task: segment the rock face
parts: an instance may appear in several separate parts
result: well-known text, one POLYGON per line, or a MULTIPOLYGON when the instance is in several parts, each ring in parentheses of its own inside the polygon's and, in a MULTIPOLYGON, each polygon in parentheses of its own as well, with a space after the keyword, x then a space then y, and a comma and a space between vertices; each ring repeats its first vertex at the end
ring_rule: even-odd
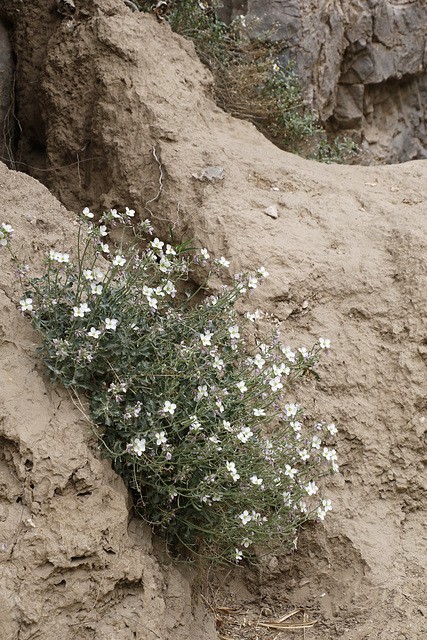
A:
MULTIPOLYGON (((427 157, 427 138, 424 106, 427 94, 426 55, 427 9, 425 3, 400 0, 351 0, 347 2, 316 0, 312 1, 286 0, 248 0, 247 21, 254 35, 271 28, 273 39, 283 44, 282 62, 294 61, 308 99, 318 112, 328 131, 354 138, 363 150, 362 161, 366 163, 392 163, 427 157)), ((225 5, 231 11, 234 5, 226 0, 225 5)))
MULTIPOLYGON (((157 233, 166 240, 170 224, 178 241, 194 237, 196 246, 206 246, 212 256, 230 258, 232 273, 264 265, 271 274, 264 288, 255 290, 250 302, 281 324, 283 339, 292 346, 309 346, 321 336, 332 339, 333 352, 320 370, 321 381, 307 381, 296 399, 312 414, 335 422, 339 429, 337 441, 341 471, 328 485, 334 509, 324 522, 303 531, 296 555, 275 561, 251 583, 259 595, 316 609, 323 624, 309 631, 311 640, 388 639, 392 637, 425 638, 427 553, 425 515, 426 486, 425 461, 427 406, 425 396, 427 289, 427 220, 425 214, 427 166, 423 160, 393 167, 323 166, 283 152, 264 139, 249 123, 235 120, 214 105, 211 95, 212 79, 196 57, 192 46, 152 16, 133 14, 122 2, 81 0, 73 18, 52 14, 48 0, 19 4, 5 0, 17 63, 18 112, 22 128, 21 159, 70 210, 131 206, 144 218, 150 215, 157 233), (223 179, 212 181, 199 178, 208 167, 222 167, 223 179), (29 42, 39 53, 37 64, 30 66, 29 42), (264 213, 275 206, 276 218, 264 213)), ((4 440, 2 504, 7 544, 0 557, 5 567, 1 591, 8 614, 5 638, 26 640, 38 633, 44 638, 148 638, 146 629, 125 626, 125 618, 136 606, 134 619, 156 631, 161 638, 214 637, 214 632, 202 634, 201 610, 191 613, 188 583, 173 569, 166 575, 153 560, 148 532, 137 527, 126 533, 127 515, 123 486, 91 449, 86 424, 61 390, 46 386, 33 353, 35 338, 14 308, 19 295, 7 259, 0 253, 6 280, 2 325, 2 432, 4 440)), ((4 216, 24 236, 22 250, 32 250, 37 268, 43 252, 55 246, 63 252, 72 240, 73 228, 66 213, 34 180, 3 170, 4 216), (31 197, 16 184, 22 180, 31 197)), ((265 318, 254 326, 260 336, 268 323, 265 318)))
POLYGON ((13 160, 14 148, 14 144, 13 135, 14 131, 13 112, 15 106, 14 101, 14 64, 12 56, 12 49, 9 37, 9 33, 5 26, 0 19, 0 160, 7 161, 13 160))

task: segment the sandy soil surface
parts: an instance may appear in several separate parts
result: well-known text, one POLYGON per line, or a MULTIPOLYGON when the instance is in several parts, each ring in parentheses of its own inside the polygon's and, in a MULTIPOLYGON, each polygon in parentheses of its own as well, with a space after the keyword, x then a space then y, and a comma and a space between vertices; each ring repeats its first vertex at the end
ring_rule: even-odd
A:
MULTIPOLYGON (((298 399, 313 414, 335 422, 341 472, 328 483, 333 509, 324 522, 303 531, 298 550, 291 556, 269 559, 258 570, 241 569, 227 576, 211 577, 205 596, 220 622, 216 633, 213 617, 203 618, 203 603, 181 570, 160 565, 153 554, 150 534, 133 521, 127 530, 126 493, 106 463, 100 462, 84 420, 63 390, 50 388, 33 351, 37 339, 17 310, 18 291, 8 259, 0 253, 4 287, 1 311, 1 531, 6 549, 0 552, 2 586, 0 592, 7 614, 0 622, 4 638, 37 638, 151 638, 148 632, 123 617, 130 616, 165 638, 265 637, 290 638, 289 632, 252 626, 259 616, 271 622, 296 606, 306 608, 311 619, 320 618, 316 626, 292 635, 310 640, 422 640, 427 630, 427 482, 426 459, 427 270, 426 161, 383 167, 324 166, 282 152, 265 140, 250 124, 232 119, 212 104, 210 74, 200 65, 190 45, 150 16, 136 16, 120 4, 109 0, 103 8, 95 1, 90 17, 69 27, 62 20, 50 38, 38 96, 47 134, 46 172, 32 170, 70 210, 89 205, 95 210, 128 204, 143 217, 150 215, 159 235, 171 224, 178 239, 194 236, 197 244, 231 260, 230 273, 263 264, 271 274, 265 286, 254 294, 250 303, 262 312, 256 330, 263 331, 268 323, 279 321, 284 339, 293 346, 309 346, 320 336, 331 338, 332 352, 320 369, 321 380, 300 387, 298 399), (224 178, 212 182, 199 176, 208 166, 221 166, 224 178), (246 618, 221 608, 241 608, 246 618), (277 219, 263 212, 274 204, 277 219)), ((72 216, 36 181, 0 167, 2 218, 15 228, 17 241, 39 270, 46 249, 67 249, 74 231, 72 216)))

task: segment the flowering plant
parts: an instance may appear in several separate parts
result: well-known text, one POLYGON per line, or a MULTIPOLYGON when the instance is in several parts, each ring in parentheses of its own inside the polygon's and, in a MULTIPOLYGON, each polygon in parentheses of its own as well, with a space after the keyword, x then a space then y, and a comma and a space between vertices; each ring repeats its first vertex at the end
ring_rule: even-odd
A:
MULTIPOLYGON (((59 380, 67 387, 86 392, 101 448, 132 491, 137 511, 171 543, 205 558, 237 562, 244 556, 252 556, 267 546, 269 551, 295 547, 299 526, 308 519, 323 519, 331 507, 331 501, 320 496, 317 479, 338 470, 335 450, 327 444, 337 429, 321 421, 310 425, 299 405, 287 400, 288 387, 299 378, 314 371, 320 353, 329 348, 329 340, 320 338, 311 349, 284 347, 277 331, 261 343, 245 338, 256 314, 239 315, 234 308, 236 300, 259 285, 268 274, 262 266, 255 274, 237 274, 232 284, 196 303, 194 291, 183 291, 193 264, 206 265, 210 256, 205 248, 197 254, 185 244, 176 246, 146 237, 153 232, 148 221, 136 223, 132 209, 122 213, 112 210, 95 223, 87 207, 80 218, 76 256, 51 250, 46 257, 46 273, 41 278, 28 280, 27 272, 11 249, 12 227, 3 223, 0 229, 0 244, 8 248, 17 266, 23 289, 22 312, 30 315, 42 338, 44 359, 53 380, 59 380), (121 228, 120 238, 114 246, 107 236, 121 228)), ((230 265, 224 257, 214 261, 208 275, 230 265)))

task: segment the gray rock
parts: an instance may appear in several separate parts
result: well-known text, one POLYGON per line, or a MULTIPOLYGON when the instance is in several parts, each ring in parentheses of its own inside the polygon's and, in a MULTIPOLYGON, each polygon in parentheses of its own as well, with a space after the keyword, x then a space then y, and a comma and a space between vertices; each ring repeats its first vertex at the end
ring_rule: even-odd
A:
MULTIPOLYGON (((346 2, 331 1, 328 6, 321 0, 314 0, 310 3, 297 0, 247 0, 247 20, 251 38, 271 29, 270 39, 284 45, 279 58, 283 65, 292 60, 300 77, 306 97, 311 103, 332 136, 339 134, 355 137, 362 144, 366 162, 396 162, 422 157, 427 146, 426 119, 424 108, 427 85, 425 52, 427 45, 427 6, 420 2, 404 2, 389 0, 350 0, 346 2)), ((237 5, 244 8, 244 4, 236 0, 224 0, 224 10, 231 16, 237 5)))
POLYGON ((263 210, 263 213, 275 219, 279 218, 278 217, 278 211, 276 205, 272 205, 263 210))
POLYGON ((220 166, 209 166, 201 171, 200 175, 194 174, 191 176, 200 181, 207 180, 213 183, 217 181, 222 181, 224 178, 224 169, 220 166))
POLYGON ((14 129, 13 110, 14 106, 13 102, 14 84, 14 65, 12 55, 12 50, 8 32, 6 28, 0 20, 0 156, 3 161, 11 161, 13 158, 13 133, 14 129))

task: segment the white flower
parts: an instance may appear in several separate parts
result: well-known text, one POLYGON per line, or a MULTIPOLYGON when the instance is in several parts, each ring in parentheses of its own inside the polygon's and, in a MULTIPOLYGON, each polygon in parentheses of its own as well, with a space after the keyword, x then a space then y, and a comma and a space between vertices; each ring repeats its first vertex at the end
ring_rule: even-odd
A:
POLYGON ((151 297, 154 293, 154 292, 153 288, 149 287, 146 285, 144 285, 142 291, 143 295, 144 295, 147 297, 151 297))
POLYGON ((291 417, 295 416, 298 410, 298 406, 293 403, 290 403, 285 405, 285 409, 287 417, 291 417))
POLYGON ((89 207, 85 207, 83 210, 82 214, 89 218, 93 218, 94 216, 95 215, 91 212, 90 211, 89 207))
POLYGON ((164 290, 166 294, 171 295, 171 297, 175 297, 176 289, 171 281, 169 281, 163 286, 163 290, 164 290))
POLYGON ((265 416, 265 410, 261 408, 261 409, 256 408, 254 409, 253 410, 253 414, 258 417, 259 416, 265 416))
POLYGON ((308 356, 308 352, 306 348, 304 347, 300 347, 302 348, 298 348, 298 351, 302 356, 304 358, 308 356))
POLYGON ((14 230, 11 225, 4 223, 2 223, 0 227, 0 245, 2 246, 6 246, 14 230))
POLYGON ((159 445, 164 444, 168 441, 167 440, 165 436, 165 432, 163 431, 159 432, 156 432, 154 435, 156 439, 156 442, 157 446, 161 446, 159 445))
POLYGON ((108 235, 107 228, 105 225, 101 225, 99 228, 100 234, 102 236, 106 236, 108 235))
POLYGON ((158 304, 156 299, 152 297, 148 297, 147 300, 149 306, 153 309, 157 309, 157 304, 158 304))
POLYGON ((328 431, 329 431, 331 435, 335 435, 338 431, 334 423, 332 423, 326 427, 328 431))
POLYGON ((261 478, 259 478, 255 475, 250 478, 250 479, 253 485, 261 485, 263 483, 263 479, 261 478))
POLYGON ((331 449, 330 451, 327 447, 324 447, 323 452, 323 456, 328 460, 337 460, 337 454, 335 449, 331 449))
POLYGON ((316 434, 312 439, 312 448, 319 450, 321 445, 321 440, 316 434))
POLYGON ((329 349, 330 347, 330 341, 329 339, 325 339, 321 337, 318 341, 321 348, 322 349, 329 349))
POLYGON ((297 432, 301 430, 302 423, 301 423, 298 421, 294 421, 290 422, 290 424, 291 428, 292 427, 295 432, 297 432))
POLYGON ((316 511, 317 515, 318 518, 323 521, 325 517, 326 513, 327 512, 321 509, 323 508, 319 507, 318 507, 316 511))
POLYGON ((223 257, 221 257, 219 261, 220 266, 229 267, 230 263, 230 262, 223 257))
POLYGON ((230 473, 234 482, 236 482, 240 477, 240 476, 237 472, 234 462, 228 462, 227 460, 226 465, 227 469, 230 473))
POLYGON ((250 288, 255 289, 257 286, 257 282, 258 282, 257 278, 251 276, 248 282, 248 288, 250 288))
POLYGON ((113 260, 113 265, 116 266, 122 266, 126 263, 126 259, 122 256, 118 254, 115 257, 113 260))
POLYGON ((174 248, 169 244, 167 244, 166 247, 166 254, 169 255, 176 255, 176 252, 174 248))
POLYGON ((310 458, 310 454, 308 453, 306 449, 303 449, 298 452, 302 460, 305 461, 309 459, 310 458))
POLYGON ((109 245, 105 243, 101 243, 100 245, 101 247, 101 251, 105 253, 109 253, 109 245))
POLYGON ((200 385, 202 386, 198 386, 198 391, 197 398, 195 399, 199 400, 203 397, 208 397, 207 386, 208 385, 200 385))
POLYGON ((119 219, 121 217, 119 213, 118 213, 116 209, 111 209, 110 212, 113 218, 119 219))
POLYGON ((246 318, 252 322, 254 322, 256 318, 256 317, 255 313, 246 312, 245 314, 244 314, 246 318))
POLYGON ((305 490, 309 496, 317 494, 318 488, 314 481, 310 481, 307 485, 304 486, 305 490))
POLYGON ((228 330, 230 334, 230 338, 233 339, 238 339, 240 336, 239 329, 238 325, 235 325, 231 327, 230 326, 228 330))
POLYGON ((93 280, 93 274, 91 270, 88 269, 83 271, 83 275, 86 280, 93 280))
POLYGON ((171 265, 170 261, 165 257, 162 257, 160 261, 159 268, 159 270, 163 272, 163 273, 167 273, 170 271, 171 265))
POLYGON ((165 293, 161 285, 158 285, 154 291, 155 296, 164 297, 165 293))
POLYGON ((75 306, 74 308, 73 306, 73 313, 74 317, 84 317, 84 314, 90 312, 90 308, 88 307, 87 303, 82 303, 79 307, 75 306))
POLYGON ((104 279, 104 274, 98 267, 94 267, 93 270, 93 274, 96 281, 98 282, 104 279))
POLYGON ((20 300, 21 308, 22 311, 32 311, 33 309, 32 302, 33 302, 32 298, 28 298, 20 300))
POLYGON ((248 548, 251 543, 252 545, 252 541, 248 538, 247 537, 243 539, 241 543, 245 548, 248 548))
POLYGON ((291 506, 291 495, 288 491, 284 491, 282 495, 283 496, 284 504, 287 506, 291 506))
POLYGON ((279 71, 279 65, 278 67, 277 63, 274 63, 272 66, 273 71, 275 72, 279 71))
POLYGON ((262 277, 268 277, 269 274, 267 270, 262 266, 257 271, 258 274, 262 277))
POLYGON ((170 402, 169 400, 165 401, 165 402, 162 410, 165 412, 169 412, 172 416, 174 413, 176 408, 176 404, 170 402))
POLYGON ((289 361, 293 363, 295 362, 295 352, 291 351, 290 347, 289 346, 285 347, 281 346, 280 348, 282 352, 289 361))
POLYGON ((196 415, 194 415, 190 416, 190 418, 191 423, 190 426, 190 430, 198 431, 200 429, 201 425, 196 415))
POLYGON ((114 331, 115 331, 117 327, 118 321, 119 320, 115 319, 106 318, 105 320, 106 330, 111 329, 114 331))
POLYGON ((210 256, 206 248, 202 248, 200 251, 201 255, 202 255, 203 259, 208 260, 210 256))
POLYGON ((135 211, 126 207, 126 209, 125 214, 130 217, 134 217, 135 213, 135 211))
POLYGON ((234 431, 233 430, 231 426, 231 423, 229 421, 223 420, 223 428, 228 431, 230 432, 234 431))
POLYGON ((251 521, 252 519, 252 517, 246 509, 242 514, 239 515, 239 517, 244 525, 251 521))
POLYGON ((135 438, 133 446, 133 452, 137 454, 140 457, 145 450, 146 446, 146 441, 144 438, 140 439, 139 438, 135 438))
POLYGON ((209 331, 205 331, 207 332, 204 334, 199 334, 203 345, 206 346, 212 345, 211 344, 211 339, 213 334, 209 331))
POLYGON ((102 293, 102 285, 98 284, 96 284, 92 282, 90 286, 91 286, 91 290, 92 294, 99 295, 103 294, 102 293))
POLYGON ((295 475, 298 473, 298 470, 294 468, 293 468, 288 464, 286 464, 285 467, 285 475, 286 475, 292 479, 290 480, 293 480, 295 475))
POLYGON ((262 368, 265 363, 265 361, 261 355, 262 354, 256 354, 256 355, 253 360, 253 364, 259 369, 263 369, 262 368))
POLYGON ((271 387, 272 392, 277 391, 283 388, 283 384, 280 381, 280 377, 276 377, 273 379, 271 379, 268 381, 271 387))
POLYGON ((236 385, 242 394, 247 391, 247 388, 244 381, 240 381, 240 382, 236 384, 236 385))
POLYGON ((283 363, 282 362, 279 366, 275 364, 273 364, 273 371, 276 376, 280 376, 283 374, 288 375, 290 371, 289 367, 288 367, 283 363))
POLYGON ((242 558, 243 556, 243 552, 236 548, 235 551, 235 560, 237 564, 242 558))
POLYGON ((216 355, 212 364, 212 366, 220 371, 223 369, 224 363, 222 359, 220 359, 220 357, 216 355))
POLYGON ((332 506, 331 499, 322 499, 322 505, 324 509, 325 513, 331 510, 332 510, 332 506))
POLYGON ((152 248, 157 249, 161 250, 163 248, 164 244, 164 242, 160 241, 157 237, 152 241, 150 242, 152 248))
POLYGON ((90 331, 86 334, 90 337, 93 337, 97 339, 101 335, 101 331, 99 330, 97 330, 93 327, 91 327, 90 331))
POLYGON ((224 407, 221 401, 222 400, 216 400, 216 402, 215 403, 218 408, 219 412, 222 413, 224 412, 224 407))
POLYGON ((242 443, 246 443, 249 439, 249 438, 253 436, 253 433, 250 427, 244 427, 241 432, 240 431, 237 435, 237 439, 239 439, 242 443))

